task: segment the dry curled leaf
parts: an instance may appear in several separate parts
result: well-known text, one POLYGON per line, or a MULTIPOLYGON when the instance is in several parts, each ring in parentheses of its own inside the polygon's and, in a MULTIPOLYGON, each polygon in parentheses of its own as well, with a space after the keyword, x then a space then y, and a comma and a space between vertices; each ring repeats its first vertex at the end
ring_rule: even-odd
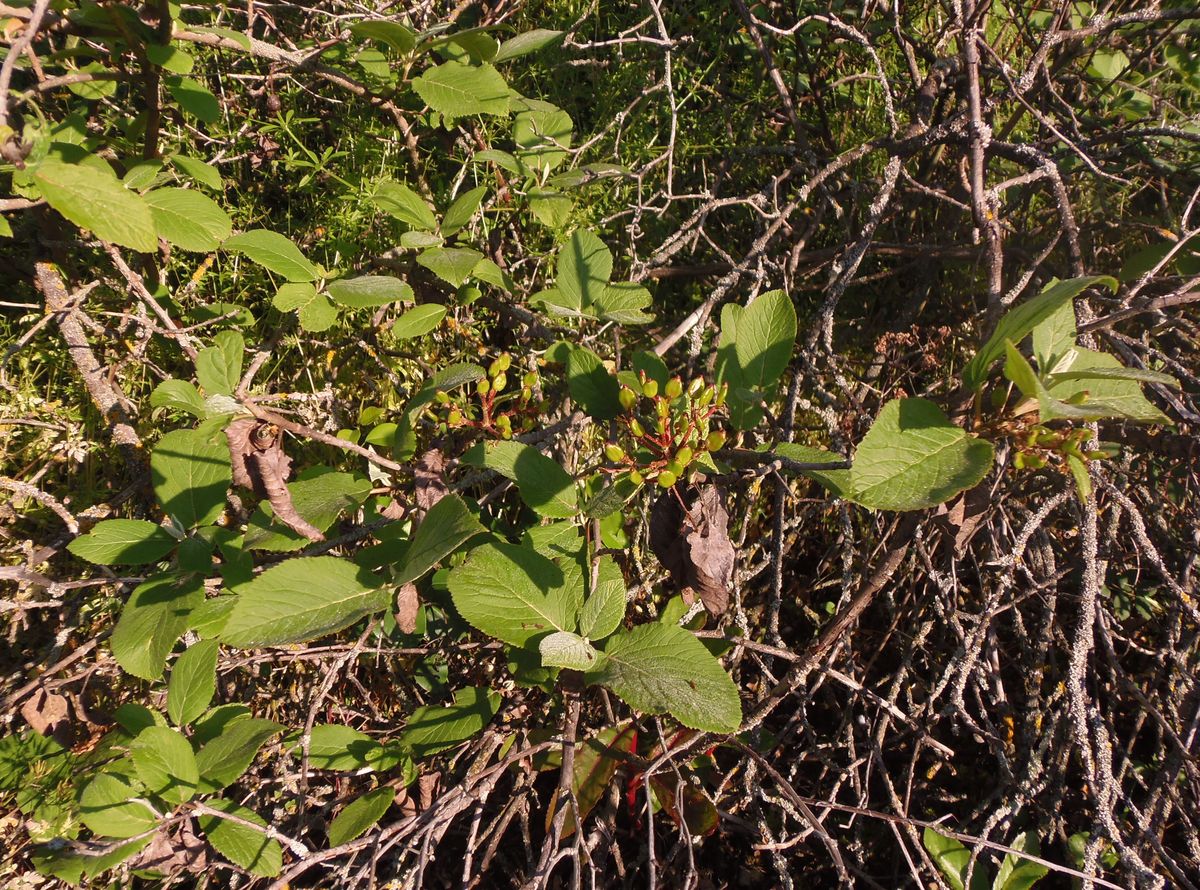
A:
POLYGON ((685 510, 682 499, 690 495, 692 490, 669 489, 656 500, 650 515, 650 544, 655 554, 683 591, 686 600, 697 593, 706 608, 712 615, 721 615, 728 607, 736 554, 728 533, 728 513, 722 492, 713 484, 701 489, 685 510))
POLYGON ((416 585, 410 581, 397 590, 395 618, 398 627, 404 634, 413 634, 416 630, 416 620, 420 602, 416 585))
POLYGON ((415 498, 418 509, 425 513, 450 492, 445 480, 445 458, 439 449, 430 449, 422 454, 414 466, 414 478, 415 498))
POLYGON ((21 707, 21 715, 35 732, 41 735, 47 735, 55 732, 68 717, 69 707, 67 699, 63 696, 40 689, 21 707))
POLYGON ((230 451, 233 483, 254 490, 259 497, 268 499, 278 520, 311 541, 321 541, 325 539, 321 531, 312 525, 296 510, 286 483, 291 470, 291 460, 282 449, 282 432, 274 424, 254 418, 241 418, 233 422, 225 429, 230 451))

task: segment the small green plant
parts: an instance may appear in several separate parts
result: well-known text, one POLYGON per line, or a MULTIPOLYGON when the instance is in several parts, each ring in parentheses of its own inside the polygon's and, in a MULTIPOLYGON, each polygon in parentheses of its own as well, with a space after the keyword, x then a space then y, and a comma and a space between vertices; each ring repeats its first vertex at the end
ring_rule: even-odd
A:
MULTIPOLYGON (((972 865, 972 853, 957 840, 927 827, 923 834, 923 845, 953 890, 1027 890, 1049 873, 1049 869, 1039 862, 1009 853, 1005 855, 994 878, 988 881, 989 871, 985 863, 977 858, 972 865)), ((1021 832, 1008 846, 1033 856, 1040 856, 1040 846, 1037 836, 1030 832, 1021 832)))

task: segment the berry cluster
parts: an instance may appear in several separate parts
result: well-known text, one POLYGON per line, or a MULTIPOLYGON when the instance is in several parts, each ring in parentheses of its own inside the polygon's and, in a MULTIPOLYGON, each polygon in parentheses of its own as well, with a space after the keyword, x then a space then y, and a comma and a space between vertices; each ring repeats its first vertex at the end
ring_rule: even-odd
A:
POLYGON ((489 364, 486 377, 477 381, 474 392, 479 404, 473 404, 470 397, 456 399, 443 390, 435 395, 435 404, 445 410, 444 418, 433 414, 442 434, 451 429, 470 428, 492 433, 503 439, 511 439, 515 432, 527 432, 533 429, 540 412, 547 406, 534 395, 540 381, 537 372, 532 370, 522 375, 520 388, 509 390, 509 371, 513 367, 510 353, 503 353, 489 364))
POLYGON ((1061 431, 1051 429, 1040 425, 1031 427, 1014 456, 1014 464, 1017 469, 1037 470, 1046 467, 1051 461, 1060 462, 1072 457, 1084 463, 1090 460, 1099 460, 1114 456, 1109 450, 1084 450, 1084 445, 1091 437, 1091 431, 1085 427, 1061 431))
POLYGON ((727 389, 726 384, 712 385, 699 376, 685 386, 679 377, 673 377, 663 385, 641 372, 633 387, 624 384, 619 393, 620 403, 626 412, 617 419, 626 435, 627 447, 610 443, 605 449, 606 458, 620 471, 627 470, 630 480, 639 484, 648 479, 665 489, 675 485, 702 454, 720 449, 725 443, 725 432, 712 429, 714 415, 724 406, 727 389))

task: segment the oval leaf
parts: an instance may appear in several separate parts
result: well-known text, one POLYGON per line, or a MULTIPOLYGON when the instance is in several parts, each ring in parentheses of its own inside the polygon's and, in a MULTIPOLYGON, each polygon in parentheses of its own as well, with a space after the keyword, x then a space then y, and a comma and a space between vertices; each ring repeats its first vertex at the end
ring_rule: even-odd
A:
POLYGON ((380 579, 349 561, 327 556, 293 558, 270 569, 238 589, 238 596, 221 637, 226 644, 242 648, 288 644, 307 641, 343 629, 366 615, 382 610, 388 605, 390 596, 380 579))
POLYGON ((231 234, 232 226, 230 218, 214 200, 194 190, 179 188, 161 188, 147 193, 143 198, 149 206, 159 235, 176 247, 191 251, 206 252, 214 250, 231 234))

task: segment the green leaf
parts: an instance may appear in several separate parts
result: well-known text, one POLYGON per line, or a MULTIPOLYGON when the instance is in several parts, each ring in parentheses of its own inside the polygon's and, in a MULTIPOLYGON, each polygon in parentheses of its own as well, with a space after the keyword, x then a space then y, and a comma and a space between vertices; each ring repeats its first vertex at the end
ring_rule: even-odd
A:
POLYGON ((416 44, 416 35, 411 29, 397 22, 378 20, 358 22, 350 27, 350 32, 358 37, 377 41, 389 47, 403 56, 413 51, 416 44))
POLYGON ((150 401, 151 406, 157 408, 164 407, 185 412, 199 418, 203 418, 206 412, 204 402, 196 388, 191 382, 172 378, 163 381, 151 392, 150 401))
POLYGON ((469 248, 452 248, 436 247, 423 251, 417 258, 417 262, 443 280, 457 288, 463 284, 483 257, 479 251, 469 248))
POLYGON ((271 568, 238 589, 238 597, 220 638, 227 644, 241 649, 304 642, 344 629, 365 616, 381 610, 389 604, 390 596, 382 580, 347 560, 326 556, 294 558, 271 568))
POLYGON ((517 35, 501 44, 493 60, 498 63, 540 50, 550 45, 558 40, 564 32, 559 30, 539 29, 534 29, 517 35))
POLYGON ((447 494, 431 507, 414 534, 405 556, 405 562, 395 578, 395 583, 401 585, 418 579, 469 539, 485 531, 463 500, 457 494, 447 494))
POLYGON ((389 180, 383 180, 376 185, 372 200, 376 207, 413 228, 424 231, 434 231, 437 227, 437 220, 429 206, 421 196, 407 185, 389 180))
POLYGON ((215 639, 196 643, 186 650, 175 662, 172 668, 169 681, 167 703, 168 714, 177 726, 188 725, 206 711, 216 690, 216 669, 220 647, 215 639))
POLYGON ((640 490, 640 485, 631 481, 627 474, 619 477, 610 485, 599 491, 584 504, 582 510, 585 516, 595 519, 602 519, 613 514, 622 508, 629 499, 640 490))
POLYGON ((1006 358, 1004 369, 1005 376, 1018 387, 1022 394, 1028 398, 1037 399, 1044 392, 1044 388, 1031 365, 1009 340, 1005 342, 1006 358))
POLYGON ((567 113, 551 103, 532 99, 522 99, 518 104, 521 109, 514 119, 512 133, 513 140, 521 149, 515 154, 518 160, 539 173, 547 173, 567 159, 573 135, 573 122, 567 113))
POLYGON ((1092 486, 1087 464, 1078 457, 1069 453, 1066 457, 1066 462, 1076 485, 1077 491, 1081 502, 1086 502, 1091 494, 1092 486))
MULTIPOLYGON (((971 857, 971 852, 955 839, 943 835, 932 828, 926 827, 923 833, 923 844, 940 871, 954 890, 965 890, 966 874, 971 857)), ((988 886, 986 865, 978 859, 974 867, 970 890, 983 890, 988 886)))
POLYGON ((200 350, 195 363, 198 381, 207 395, 219 394, 232 395, 240 381, 245 345, 243 336, 238 331, 221 331, 214 339, 214 345, 200 350))
MULTIPOLYGON (((335 770, 357 770, 367 766, 367 755, 374 749, 379 747, 379 743, 365 734, 348 726, 337 724, 319 724, 313 726, 310 738, 309 751, 309 768, 335 770)), ((298 744, 294 750, 298 757, 302 749, 298 744)))
POLYGON ((1088 70, 1093 76, 1106 83, 1115 79, 1130 66, 1129 58, 1122 52, 1117 50, 1109 52, 1097 52, 1093 54, 1088 70))
POLYGON ((221 105, 215 95, 195 79, 188 77, 166 77, 164 81, 169 91, 176 101, 184 110, 203 122, 209 124, 217 122, 221 117, 221 105))
POLYGON ((346 806, 330 824, 327 832, 330 847, 337 847, 357 838, 378 822, 388 810, 395 798, 396 790, 391 787, 380 787, 361 796, 346 806))
POLYGON ((107 165, 67 164, 48 157, 40 163, 31 175, 49 205, 72 223, 90 230, 100 239, 141 252, 154 253, 158 248, 157 232, 151 209, 143 199, 123 186, 107 165))
MULTIPOLYGON (((1005 855, 992 886, 994 890, 1027 890, 1049 873, 1049 869, 1042 864, 1010 854, 1005 855)), ((1040 845, 1037 835, 1031 832, 1021 832, 1008 846, 1029 854, 1040 856, 1040 845)))
MULTIPOLYGON (((307 471, 298 479, 286 485, 297 513, 321 532, 326 532, 343 512, 355 510, 364 503, 370 494, 371 486, 369 479, 356 473, 336 472, 321 466, 307 471)), ((243 548, 279 552, 288 552, 309 544, 309 540, 275 518, 269 503, 263 502, 251 517, 243 541, 243 548)))
POLYGON ((186 527, 211 524, 221 514, 231 479, 231 468, 228 448, 222 441, 219 445, 201 430, 177 430, 165 434, 152 451, 150 461, 151 478, 155 493, 165 512, 186 527))
POLYGON ((401 279, 388 276, 362 276, 356 278, 335 280, 329 283, 326 289, 333 301, 341 305, 353 308, 365 308, 381 306, 400 301, 410 301, 414 299, 413 289, 401 279))
POLYGON ((298 311, 298 319, 302 328, 306 331, 317 333, 326 330, 337 321, 338 311, 325 294, 318 292, 315 286, 309 282, 281 284, 271 304, 277 309, 284 312, 294 310, 298 311))
POLYGON ((190 799, 196 791, 199 774, 191 743, 176 731, 165 727, 150 727, 140 732, 130 747, 132 762, 139 778, 149 793, 161 798, 171 804, 178 805, 190 799))
POLYGON ((627 594, 623 575, 620 568, 610 556, 601 556, 598 563, 596 581, 580 612, 579 621, 579 633, 591 641, 601 640, 609 636, 620 627, 626 611, 627 594))
MULTIPOLYGON (((236 781, 250 765, 264 743, 281 731, 283 727, 271 721, 245 716, 244 712, 236 710, 245 706, 231 704, 227 722, 220 723, 215 735, 208 739, 196 755, 196 760, 199 776, 198 787, 201 792, 208 793, 219 791, 236 781)), ((202 735, 198 725, 196 735, 197 740, 203 740, 207 734, 202 735)), ((214 714, 223 710, 217 708, 214 714)))
POLYGON ((198 159, 182 155, 174 155, 170 157, 170 162, 187 176, 197 182, 218 191, 222 190, 223 182, 218 168, 198 159))
POLYGON ((490 63, 472 67, 456 61, 450 61, 427 70, 412 82, 413 89, 429 107, 449 119, 476 114, 505 114, 509 109, 509 89, 504 79, 490 63))
POLYGON ((201 831, 216 850, 232 862, 253 874, 264 877, 275 877, 282 869, 282 850, 280 844, 265 833, 268 824, 258 814, 247 808, 223 798, 214 798, 204 802, 208 807, 262 827, 265 831, 259 831, 242 824, 210 814, 200 814, 197 818, 201 831))
POLYGON ((415 709, 405 727, 401 739, 416 759, 427 757, 465 742, 483 730, 496 714, 502 699, 498 693, 480 687, 465 687, 455 692, 453 704, 445 707, 428 705, 415 709))
POLYGON ((442 220, 441 229, 442 234, 449 236, 454 234, 468 224, 478 210, 483 198, 487 191, 487 187, 481 186, 459 195, 446 211, 442 220))
MULTIPOLYGON (((1170 419, 1144 397, 1139 381, 1145 380, 1147 372, 1124 368, 1114 356, 1077 347, 1069 364, 1063 362, 1049 382, 1047 393, 1051 398, 1071 404, 1079 409, 1083 418, 1094 419, 1117 416, 1140 422, 1157 423, 1169 423, 1170 419), (1087 398, 1080 402, 1076 401, 1085 394, 1087 398)), ((1163 382, 1158 379, 1147 382, 1163 382)))
POLYGON ((494 470, 517 484, 523 500, 540 515, 552 518, 574 518, 577 508, 575 481, 556 461, 542 454, 535 447, 512 441, 490 441, 476 446, 463 456, 464 462, 494 470))
POLYGON ((585 312, 596 302, 600 300, 611 279, 613 267, 613 258, 610 250, 593 232, 583 229, 575 231, 558 253, 556 268, 556 289, 565 297, 563 305, 585 312))
POLYGON ((393 340, 400 340, 411 339, 422 336, 437 328, 446 314, 447 310, 445 306, 434 304, 424 304, 415 307, 402 315, 392 325, 389 332, 393 340))
POLYGON ((187 627, 188 614, 204 601, 203 579, 197 576, 158 575, 135 588, 124 608, 110 640, 111 649, 117 661, 126 672, 143 679, 156 680, 162 676, 167 656, 187 627))
POLYGON ((1089 287, 1102 283, 1115 292, 1118 286, 1116 280, 1107 276, 1095 276, 1061 281, 1046 288, 1041 294, 1014 307, 1002 317, 991 337, 965 367, 963 373, 964 384, 973 391, 981 389, 992 365, 1005 354, 1004 344, 1007 339, 1017 345, 1040 324, 1089 287))
POLYGON ((162 68, 177 74, 187 74, 191 72, 194 66, 194 60, 192 56, 170 44, 147 43, 144 48, 149 61, 162 68))
MULTIPOLYGON (((820 448, 793 443, 778 443, 774 449, 777 454, 787 459, 803 463, 843 462, 845 458, 840 455, 820 448)), ((844 498, 851 498, 851 471, 847 469, 801 471, 806 475, 816 481, 836 496, 844 498)))
POLYGON ((147 193, 143 198, 149 207, 159 235, 173 245, 188 251, 207 252, 215 250, 232 232, 232 223, 227 213, 212 199, 192 189, 174 188, 160 188, 147 193))
POLYGON ((575 623, 571 598, 560 589, 563 579, 562 570, 548 559, 527 548, 499 542, 490 542, 472 550, 463 564, 451 570, 447 581, 456 609, 468 623, 482 632, 515 646, 521 646, 555 631, 574 631, 575 623))
POLYGON ((993 445, 969 435, 950 422, 938 406, 925 399, 894 399, 887 403, 857 449, 850 472, 852 500, 870 508, 892 510, 914 510, 935 506, 978 484, 992 467, 993 445))
POLYGON ((587 671, 594 667, 599 656, 597 652, 587 640, 572 632, 558 631, 542 638, 538 644, 543 666, 564 668, 582 671, 587 671))
POLYGON ((570 220, 574 204, 571 198, 555 189, 545 188, 530 188, 526 195, 530 212, 538 222, 556 231, 565 227, 570 220))
POLYGON ((587 675, 589 683, 606 685, 632 708, 651 714, 669 713, 683 725, 693 729, 726 733, 735 732, 741 724, 742 714, 738 689, 719 662, 695 636, 677 625, 652 623, 617 633, 606 641, 599 666, 587 675))
POLYGON ((611 419, 622 413, 619 397, 620 387, 616 378, 608 372, 597 355, 584 347, 574 347, 568 354, 566 364, 569 390, 572 398, 594 419, 603 421, 611 419))
POLYGON ((253 229, 228 238, 223 245, 224 249, 241 253, 260 265, 292 282, 308 282, 317 280, 321 273, 303 254, 293 242, 281 234, 265 229, 253 229))
POLYGON ((99 836, 119 839, 132 837, 155 828, 160 820, 147 804, 131 799, 142 795, 126 778, 110 773, 102 772, 95 775, 83 789, 79 799, 80 819, 92 832, 99 836))
POLYGON ((1056 364, 1067 356, 1076 345, 1076 320, 1073 300, 1065 302, 1033 328, 1032 335, 1033 354, 1036 359, 1039 370, 1044 374, 1053 371, 1056 364))
POLYGON ((732 344, 737 364, 740 386, 761 389, 774 385, 783 374, 790 360, 797 332, 797 317, 790 297, 782 291, 773 291, 763 294, 743 309, 737 322, 736 333, 732 344))
POLYGON ((66 547, 71 553, 90 562, 101 565, 141 565, 158 561, 173 549, 177 542, 165 529, 151 522, 142 520, 115 519, 102 521, 96 524, 89 533, 73 539, 66 547))
POLYGON ((652 303, 652 297, 647 289, 633 282, 619 282, 610 284, 602 290, 593 307, 594 314, 603 320, 612 321, 622 324, 645 324, 653 321, 654 317, 643 310, 652 303))

